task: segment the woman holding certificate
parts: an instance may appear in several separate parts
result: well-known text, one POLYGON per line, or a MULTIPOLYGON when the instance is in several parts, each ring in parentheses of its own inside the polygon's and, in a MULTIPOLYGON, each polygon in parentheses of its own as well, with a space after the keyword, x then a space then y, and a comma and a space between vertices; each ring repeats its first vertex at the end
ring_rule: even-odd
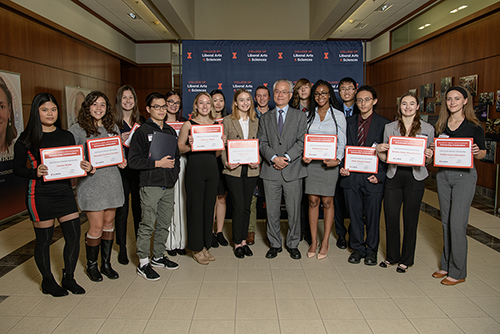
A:
MULTIPOLYGON (((80 247, 80 220, 77 205, 69 179, 61 179, 48 182, 42 178, 49 174, 47 165, 41 163, 41 156, 40 149, 76 145, 72 134, 60 128, 60 121, 58 117, 58 103, 51 93, 40 93, 34 97, 31 107, 30 117, 26 128, 15 144, 15 151, 13 172, 18 176, 28 179, 26 203, 34 227, 36 238, 34 256, 36 264, 42 276, 42 292, 56 297, 68 295, 68 290, 75 294, 84 294, 85 290, 77 284, 74 278, 74 273, 78 259, 80 247), (65 241, 63 253, 64 263, 63 276, 61 286, 56 282, 51 272, 50 247, 54 232, 54 225, 56 217, 60 224, 65 241), (26 160, 30 162, 31 168, 26 167, 26 160)), ((79 167, 90 173, 92 168, 88 162, 82 161, 79 167)))
MULTIPOLYGON (((414 262, 417 233, 417 228, 421 203, 425 188, 425 179, 428 175, 427 167, 423 166, 412 166, 392 164, 388 165, 384 196, 384 206, 386 229, 386 259, 380 263, 381 267, 386 268, 398 263, 396 271, 404 274, 414 262), (403 204, 403 226, 404 231, 402 248, 400 244, 400 213, 403 204)), ((384 136, 384 142, 376 146, 377 154, 382 161, 387 161, 387 153, 390 147, 388 143, 391 136, 427 138, 427 147, 424 152, 426 164, 431 162, 433 152, 429 147, 434 141, 434 129, 430 124, 421 120, 418 99, 414 93, 408 92, 401 97, 397 115, 397 120, 385 125, 384 136)))
POLYGON ((312 88, 312 96, 311 103, 307 118, 308 124, 308 134, 319 135, 337 135, 336 148, 336 158, 314 159, 304 156, 303 160, 307 165, 308 176, 305 180, 305 193, 308 194, 309 206, 309 221, 311 232, 312 242, 306 256, 310 258, 315 257, 318 248, 317 260, 324 259, 327 255, 329 248, 329 239, 334 219, 334 195, 339 173, 339 163, 344 157, 344 151, 346 143, 346 121, 343 113, 334 107, 338 104, 332 86, 327 82, 319 79, 312 88), (322 244, 318 241, 317 228, 320 202, 323 202, 324 214, 324 235, 322 244))
POLYGON ((213 232, 212 231, 217 188, 219 181, 219 172, 217 164, 217 158, 220 154, 220 150, 200 150, 192 151, 192 145, 195 144, 192 131, 193 126, 202 125, 210 125, 217 124, 215 121, 215 112, 212 100, 209 94, 205 92, 201 92, 194 99, 193 106, 192 119, 184 123, 179 134, 178 145, 180 154, 187 153, 187 162, 185 179, 186 195, 187 226, 188 234, 188 248, 193 251, 193 257, 195 261, 201 264, 205 265, 216 259, 209 251, 212 245, 213 232))
MULTIPOLYGON (((81 210, 86 212, 89 223, 89 229, 86 235, 86 242, 87 262, 86 273, 91 280, 97 282, 103 279, 101 273, 111 279, 117 279, 120 275, 111 267, 110 260, 114 237, 114 229, 113 225, 116 209, 124 205, 124 193, 120 173, 116 165, 97 168, 93 166, 90 174, 77 180, 77 191, 78 203, 81 210), (100 247, 101 253, 101 268, 99 273, 97 265, 97 259, 100 247)), ((86 97, 77 118, 77 123, 71 126, 69 130, 74 136, 76 144, 84 145, 87 159, 90 155, 87 146, 87 140, 97 138, 101 139, 119 135, 120 131, 115 123, 109 100, 105 94, 99 91, 92 91, 86 97)), ((123 169, 126 165, 126 160, 117 166, 123 169)))
MULTIPOLYGON (((467 241, 466 232, 470 207, 475 191, 477 179, 477 173, 475 168, 460 168, 458 161, 456 168, 440 167, 436 177, 443 229, 444 244, 441 259, 440 269, 431 275, 435 278, 443 278, 441 283, 445 285, 455 285, 465 281, 467 273, 466 269, 467 261, 467 241)), ((444 93, 444 100, 436 126, 436 133, 440 138, 446 138, 450 141, 461 138, 473 138, 470 153, 478 161, 486 156, 486 149, 483 129, 473 110, 473 100, 467 89, 461 86, 452 86, 444 93)), ((436 160, 438 157, 437 148, 435 148, 436 160)))
MULTIPOLYGON (((124 205, 116 210, 115 226, 116 230, 116 242, 120 248, 118 256, 118 263, 125 265, 129 263, 126 244, 127 234, 127 225, 129 209, 129 194, 131 194, 133 219, 136 236, 141 220, 141 211, 139 189, 139 171, 130 169, 128 166, 120 170, 125 199, 124 205)), ((130 86, 125 85, 119 88, 116 98, 116 107, 115 124, 119 127, 122 141, 123 144, 128 140, 133 128, 143 123, 146 120, 140 115, 137 104, 137 97, 134 89, 130 86)), ((128 146, 124 148, 126 158, 128 158, 128 146)))
MULTIPOLYGON (((254 152, 257 159, 252 162, 232 163, 228 160, 233 153, 228 145, 226 150, 222 152, 222 160, 225 167, 223 171, 234 208, 232 218, 232 237, 234 244, 234 253, 237 258, 243 258, 246 256, 252 256, 253 254, 246 242, 250 213, 250 206, 259 171, 258 152, 254 152)), ((232 110, 232 114, 227 116, 223 119, 224 130, 227 140, 245 140, 257 138, 258 122, 254 108, 251 94, 245 89, 238 89, 234 94, 232 110)), ((255 141, 255 149, 258 147, 257 141, 255 141)))

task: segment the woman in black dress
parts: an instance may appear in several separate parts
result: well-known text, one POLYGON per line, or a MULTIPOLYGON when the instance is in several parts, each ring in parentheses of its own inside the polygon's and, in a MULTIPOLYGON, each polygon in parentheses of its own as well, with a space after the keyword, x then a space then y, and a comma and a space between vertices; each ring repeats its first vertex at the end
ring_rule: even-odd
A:
MULTIPOLYGON (((77 205, 69 179, 46 182, 42 177, 49 174, 47 166, 41 164, 40 153, 41 148, 68 146, 75 144, 73 136, 70 132, 61 129, 58 114, 58 103, 51 93, 42 93, 35 96, 31 106, 30 117, 26 128, 15 144, 14 173, 18 176, 29 179, 26 199, 28 211, 33 222, 36 238, 34 253, 35 261, 43 279, 41 285, 43 294, 50 294, 55 297, 68 295, 68 290, 75 294, 84 294, 85 290, 77 284, 74 278, 74 273, 79 254, 81 228, 77 205), (63 254, 65 269, 63 269, 62 288, 55 280, 51 272, 50 252, 49 248, 54 234, 54 224, 56 217, 59 221, 65 241, 63 254), (26 161, 29 160, 31 168, 27 167, 26 161)), ((89 173, 92 168, 89 162, 83 161, 79 166, 89 173)))

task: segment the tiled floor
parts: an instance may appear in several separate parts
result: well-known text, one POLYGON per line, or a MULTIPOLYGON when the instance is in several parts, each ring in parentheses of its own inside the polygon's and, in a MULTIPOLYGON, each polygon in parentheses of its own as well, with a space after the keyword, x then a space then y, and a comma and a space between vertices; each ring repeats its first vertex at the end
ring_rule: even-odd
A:
MULTIPOLYGON (((41 279, 32 257, 14 269, 7 266, 24 255, 12 252, 35 239, 29 219, 0 230, 0 261, 8 273, 0 277, 0 333, 196 333, 281 333, 285 334, 300 333, 500 333, 500 253, 476 240, 469 238, 468 274, 466 283, 451 287, 444 286, 430 276, 438 267, 442 243, 440 221, 425 212, 421 212, 415 263, 406 274, 397 274, 394 267, 383 269, 378 266, 352 265, 347 262, 349 251, 336 249, 333 236, 328 257, 321 261, 306 258, 307 244, 303 241, 300 246, 303 257, 300 261, 290 259, 286 250, 273 260, 263 258, 268 248, 263 241, 264 225, 260 225, 256 245, 252 246, 254 257, 237 260, 228 246, 211 250, 217 260, 203 267, 187 256, 175 257, 181 267, 176 271, 160 270, 161 281, 149 282, 136 275, 135 268, 138 262, 132 236, 129 243, 130 264, 124 267, 116 262, 116 251, 113 257, 114 267, 120 274, 120 279, 113 281, 106 279, 99 283, 92 283, 83 272, 85 256, 83 239, 79 266, 76 273, 77 280, 87 291, 86 295, 55 298, 41 294, 39 286, 41 279)), ((470 224, 496 238, 500 238, 500 218, 471 207, 470 224)), ((57 280, 61 278, 63 239, 52 244, 53 271, 57 280)), ((428 207, 439 208, 436 193, 426 189, 424 200, 428 207)), ((382 222, 379 261, 384 258, 385 234, 382 222)), ((82 227, 84 232, 89 226, 86 222, 82 227)), ((230 231, 230 224, 226 224, 226 232, 230 231)))

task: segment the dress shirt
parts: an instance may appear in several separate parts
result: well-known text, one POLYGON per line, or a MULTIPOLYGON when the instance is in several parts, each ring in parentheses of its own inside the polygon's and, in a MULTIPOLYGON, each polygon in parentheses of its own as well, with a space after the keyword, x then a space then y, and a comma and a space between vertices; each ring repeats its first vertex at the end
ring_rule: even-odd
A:
POLYGON ((316 108, 315 116, 313 121, 308 130, 307 134, 337 135, 337 151, 336 158, 340 160, 344 158, 344 152, 346 144, 346 127, 347 127, 345 118, 341 111, 340 111, 331 107, 330 108, 322 122, 316 108), (335 114, 335 120, 333 120, 332 112, 335 114), (337 120, 337 126, 334 121, 337 120), (336 132, 338 127, 338 133, 336 132))
POLYGON ((343 109, 345 118, 349 117, 353 115, 354 104, 349 107, 344 104, 343 105, 343 109))
POLYGON ((246 121, 243 120, 243 118, 240 118, 239 121, 243 134, 244 139, 248 139, 249 127, 249 118, 248 116, 246 121))
POLYGON ((373 111, 372 113, 368 118, 364 119, 359 114, 358 123, 358 129, 360 125, 363 124, 363 137, 366 144, 366 140, 369 130, 373 117, 373 111))

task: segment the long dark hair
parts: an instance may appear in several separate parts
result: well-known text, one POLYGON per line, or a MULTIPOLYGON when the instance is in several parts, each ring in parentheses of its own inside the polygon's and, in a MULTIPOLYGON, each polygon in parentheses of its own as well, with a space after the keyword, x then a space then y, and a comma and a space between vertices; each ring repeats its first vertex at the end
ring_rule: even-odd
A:
MULTIPOLYGON (((316 112, 317 104, 314 97, 315 92, 319 86, 326 86, 328 90, 330 95, 329 100, 329 105, 335 109, 340 110, 340 105, 337 99, 334 91, 332 86, 329 82, 322 80, 318 80, 313 86, 311 90, 311 98, 310 107, 308 112, 307 119, 308 123, 312 123, 314 119, 316 112)), ((333 111, 329 110, 331 111, 333 117, 333 111)))
POLYGON ((166 101, 168 104, 168 98, 175 95, 179 96, 180 102, 179 109, 176 114, 176 120, 180 122, 184 121, 185 120, 182 114, 182 109, 183 105, 182 104, 182 100, 180 96, 177 92, 172 90, 165 94, 166 101))
POLYGON ((212 97, 212 101, 214 95, 218 94, 222 95, 224 102, 224 107, 221 111, 221 116, 224 117, 228 115, 227 110, 227 106, 225 96, 222 90, 216 89, 210 92, 210 96, 212 97))
POLYGON ((447 106, 447 94, 451 91, 455 90, 461 93, 465 100, 467 98, 467 103, 463 107, 463 112, 465 119, 472 124, 478 127, 482 125, 476 116, 473 107, 473 99, 468 89, 462 86, 452 86, 445 91, 444 96, 441 107, 438 120, 435 126, 437 136, 445 131, 450 114, 451 114, 447 106))
POLYGON ((5 141, 6 145, 9 147, 17 136, 17 130, 15 126, 14 114, 12 106, 12 95, 7 85, 2 77, 0 77, 0 89, 2 89, 6 95, 9 111, 9 123, 6 130, 5 141))
POLYGON ((138 105, 137 96, 135 91, 132 86, 127 85, 123 85, 125 86, 120 87, 117 93, 116 101, 115 123, 120 129, 124 129, 123 122, 123 113, 121 101, 123 96, 123 93, 128 90, 131 91, 134 98, 134 106, 132 112, 130 116, 129 123, 133 125, 134 123, 141 124, 140 114, 138 109, 138 105))
MULTIPOLYGON (((30 115, 28 123, 25 129, 21 134, 18 140, 26 147, 26 149, 31 151, 32 153, 37 154, 41 143, 43 134, 42 125, 39 112, 39 108, 44 104, 48 102, 51 102, 55 104, 59 113, 59 106, 57 101, 53 95, 49 93, 40 93, 35 96, 32 102, 30 111, 30 115)), ((57 121, 53 124, 60 129, 60 119, 58 114, 57 121)))
POLYGON ((90 137, 91 135, 98 136, 99 134, 99 130, 95 120, 90 113, 90 107, 100 96, 104 99, 106 103, 106 112, 102 119, 103 125, 107 132, 116 135, 118 135, 114 128, 115 124, 114 119, 114 113, 112 109, 107 96, 103 92, 97 91, 91 91, 86 97, 82 105, 78 115, 78 123, 81 128, 85 130, 87 137, 90 137))
POLYGON ((416 94, 411 92, 407 92, 401 96, 399 105, 398 106, 397 120, 399 121, 399 128, 401 136, 406 136, 407 129, 404 124, 402 114, 401 105, 403 98, 408 97, 408 96, 414 98, 416 102, 417 109, 415 114, 413 120, 409 134, 409 137, 415 137, 417 133, 421 130, 419 101, 416 94))

